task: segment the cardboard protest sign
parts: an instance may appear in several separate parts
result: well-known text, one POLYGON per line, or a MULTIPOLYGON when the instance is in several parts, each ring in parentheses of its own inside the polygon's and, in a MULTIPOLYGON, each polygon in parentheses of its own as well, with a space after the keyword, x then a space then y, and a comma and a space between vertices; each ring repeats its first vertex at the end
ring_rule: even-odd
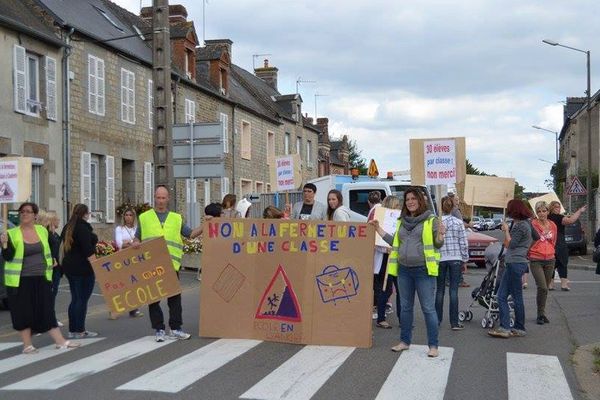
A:
POLYGON ((213 219, 204 223, 203 262, 200 302, 200 335, 205 337, 244 338, 291 343, 371 347, 371 322, 374 239, 374 228, 366 224, 319 221, 237 219, 213 219))
POLYGON ((528 201, 531 207, 535 214, 535 204, 540 201, 545 201, 548 205, 553 201, 558 201, 561 205, 561 214, 565 214, 565 210, 560 201, 558 197, 554 191, 552 191, 544 195, 529 199, 528 201))
POLYGON ((454 137, 452 138, 410 139, 410 160, 411 182, 414 185, 427 185, 452 184, 464 181, 466 173, 466 146, 464 137, 454 137))
MULTIPOLYGON (((397 209, 392 209, 381 207, 376 207, 375 212, 374 219, 378 221, 383 230, 388 233, 393 235, 396 231, 399 217, 402 211, 397 209)), ((392 247, 386 243, 378 233, 375 234, 376 238, 375 245, 391 248, 392 247)))
POLYGON ((182 292, 171 260, 164 237, 144 241, 138 249, 130 247, 119 251, 111 255, 99 258, 91 262, 93 269, 107 305, 112 312, 123 313, 177 294, 182 292))
POLYGON ((464 190, 463 202, 472 206, 477 206, 505 208, 509 200, 514 198, 515 178, 505 178, 489 176, 470 175, 466 175, 464 190))
POLYGON ((277 191, 296 190, 302 183, 302 174, 300 158, 298 154, 285 155, 287 156, 277 157, 275 160, 274 166, 271 171, 272 177, 271 181, 273 186, 277 191))
POLYGON ((6 157, 0 159, 0 203, 18 203, 27 201, 31 195, 31 159, 26 157, 6 157))

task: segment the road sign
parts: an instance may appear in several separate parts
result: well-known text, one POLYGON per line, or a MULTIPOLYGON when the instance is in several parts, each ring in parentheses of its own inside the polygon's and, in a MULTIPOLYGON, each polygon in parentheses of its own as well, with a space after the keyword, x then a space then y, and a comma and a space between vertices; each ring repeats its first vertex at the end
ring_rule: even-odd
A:
POLYGON ((189 124, 177 124, 173 125, 173 172, 175 178, 215 178, 224 176, 224 158, 222 136, 222 127, 221 123, 194 123, 192 129, 189 124))
POLYGON ((375 178, 379 176, 379 172, 376 164, 374 159, 371 159, 368 169, 368 176, 375 178))
POLYGON ((585 187, 578 178, 579 177, 573 176, 569 187, 567 191, 567 195, 586 195, 587 191, 585 187))

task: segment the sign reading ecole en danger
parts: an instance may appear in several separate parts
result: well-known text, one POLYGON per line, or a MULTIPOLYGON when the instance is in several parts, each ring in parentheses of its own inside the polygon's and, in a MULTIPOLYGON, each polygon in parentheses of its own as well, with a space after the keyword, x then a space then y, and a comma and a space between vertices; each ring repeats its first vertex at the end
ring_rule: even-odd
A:
POLYGON ((585 187, 581 182, 575 175, 572 179, 571 183, 567 191, 567 195, 586 195, 587 191, 585 187))
POLYGON ((451 184, 456 183, 456 146, 454 140, 434 140, 432 141, 425 141, 423 144, 424 155, 425 185, 434 185, 451 184))

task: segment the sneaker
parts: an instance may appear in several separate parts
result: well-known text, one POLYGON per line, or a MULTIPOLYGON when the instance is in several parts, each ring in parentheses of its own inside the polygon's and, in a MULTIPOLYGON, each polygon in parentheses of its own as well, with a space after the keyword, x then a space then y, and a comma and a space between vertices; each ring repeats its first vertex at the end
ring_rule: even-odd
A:
POLYGON ((464 329, 464 325, 460 323, 457 325, 450 328, 454 331, 464 330, 462 329, 464 329))
POLYGON ((59 327, 63 327, 64 325, 61 321, 57 321, 57 326, 59 327))
POLYGON ((549 319, 544 315, 542 315, 541 317, 543 320, 545 324, 550 323, 549 319))
POLYGON ((166 334, 164 330, 160 329, 157 329, 155 335, 155 341, 158 342, 164 342, 166 338, 166 334))
POLYGON ((375 320, 378 318, 377 309, 376 307, 373 307, 372 315, 372 319, 375 320))
POLYGON ((83 331, 85 332, 81 333, 79 338, 89 338, 98 336, 98 334, 97 332, 89 331, 83 331))
POLYGON ((538 316, 536 320, 536 323, 539 325, 543 325, 545 322, 542 316, 538 316))
POLYGON ((498 328, 491 330, 488 331, 488 335, 492 336, 493 337, 506 338, 510 338, 511 336, 511 331, 505 329, 498 327, 500 328, 498 328))
POLYGON ((129 314, 130 317, 135 318, 143 317, 144 315, 145 314, 138 309, 131 311, 129 314))
POLYGON ((388 315, 386 314, 391 314, 393 311, 392 304, 390 303, 386 303, 385 314, 388 315))
POLYGON ((515 329, 511 329, 511 333, 510 331, 511 336, 518 337, 523 337, 527 335, 527 333, 525 330, 515 329))
POLYGON ((179 340, 186 340, 190 338, 192 336, 191 335, 179 329, 180 330, 171 330, 170 335, 169 333, 169 338, 174 340, 178 339, 179 340))
POLYGON ((70 340, 71 339, 75 338, 75 333, 73 332, 68 332, 67 336, 70 340))

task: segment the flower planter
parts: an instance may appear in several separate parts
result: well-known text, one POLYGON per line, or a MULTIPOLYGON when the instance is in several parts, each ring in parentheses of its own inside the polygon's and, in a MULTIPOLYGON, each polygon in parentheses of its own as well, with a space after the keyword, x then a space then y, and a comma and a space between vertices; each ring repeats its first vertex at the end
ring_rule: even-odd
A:
POLYGON ((202 253, 185 253, 182 258, 182 262, 181 263, 182 267, 192 269, 198 270, 201 269, 201 259, 202 253))

